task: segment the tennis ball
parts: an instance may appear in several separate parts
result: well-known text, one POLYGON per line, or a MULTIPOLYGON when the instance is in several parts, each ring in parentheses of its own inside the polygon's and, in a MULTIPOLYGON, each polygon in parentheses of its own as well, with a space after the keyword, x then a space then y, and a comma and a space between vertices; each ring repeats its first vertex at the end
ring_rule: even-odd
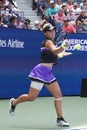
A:
POLYGON ((75 49, 80 50, 81 49, 81 45, 80 44, 76 44, 74 47, 75 49))

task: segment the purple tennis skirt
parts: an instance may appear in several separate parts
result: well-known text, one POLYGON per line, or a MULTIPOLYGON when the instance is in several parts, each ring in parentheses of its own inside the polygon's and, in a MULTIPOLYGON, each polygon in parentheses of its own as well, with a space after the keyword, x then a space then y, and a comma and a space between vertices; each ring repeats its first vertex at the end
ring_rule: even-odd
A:
POLYGON ((52 72, 52 68, 50 67, 45 66, 41 64, 39 64, 33 68, 28 77, 32 80, 44 83, 49 84, 55 81, 56 81, 56 79, 53 74, 52 72))

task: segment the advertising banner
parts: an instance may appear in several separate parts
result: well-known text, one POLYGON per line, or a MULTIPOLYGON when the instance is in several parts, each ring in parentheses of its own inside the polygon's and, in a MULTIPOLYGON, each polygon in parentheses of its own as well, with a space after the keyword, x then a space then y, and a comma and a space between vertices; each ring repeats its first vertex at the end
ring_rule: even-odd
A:
MULTIPOLYGON (((40 50, 41 42, 43 41, 44 37, 43 33, 41 31, 31 30, 14 29, 6 28, 0 28, 0 98, 5 98, 16 97, 24 93, 28 93, 30 82, 29 78, 28 80, 28 75, 33 67, 37 64, 39 63, 40 55, 40 50)), ((68 37, 69 43, 70 41, 70 47, 65 51, 70 52, 72 52, 72 55, 59 59, 59 62, 57 66, 54 66, 53 71, 53 72, 57 79, 60 85, 63 95, 79 95, 80 93, 81 87, 81 83, 83 78, 87 78, 87 34, 69 34, 68 37), (79 51, 74 49, 74 45, 76 44, 78 43, 82 46, 80 50, 79 51)), ((48 92, 45 87, 44 87, 42 91, 40 92, 39 96, 51 96, 51 93, 48 92)))

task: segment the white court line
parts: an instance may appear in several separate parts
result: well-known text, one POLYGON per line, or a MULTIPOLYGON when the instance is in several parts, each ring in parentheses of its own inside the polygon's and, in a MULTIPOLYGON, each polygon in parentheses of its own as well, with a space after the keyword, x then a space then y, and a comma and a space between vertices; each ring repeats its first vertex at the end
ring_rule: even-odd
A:
POLYGON ((69 129, 65 129, 68 130, 87 130, 87 126, 80 126, 82 127, 77 127, 69 129))

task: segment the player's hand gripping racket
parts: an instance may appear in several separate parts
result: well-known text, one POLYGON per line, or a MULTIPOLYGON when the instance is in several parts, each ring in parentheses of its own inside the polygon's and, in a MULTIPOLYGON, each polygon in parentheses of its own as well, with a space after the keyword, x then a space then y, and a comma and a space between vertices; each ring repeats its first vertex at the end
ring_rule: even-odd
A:
MULTIPOLYGON (((68 47, 69 45, 69 43, 67 39, 67 33, 64 31, 62 31, 56 36, 55 41, 57 46, 61 46, 59 45, 64 46, 66 47, 64 48, 68 47)), ((64 51, 58 54, 58 57, 60 58, 73 54, 70 52, 65 52, 65 48, 64 50, 64 51)))
MULTIPOLYGON (((62 31, 56 36, 55 41, 57 46, 61 45, 62 46, 66 46, 64 47, 66 48, 70 46, 69 42, 67 38, 67 32, 63 31, 62 31)), ((73 53, 69 52, 65 52, 65 49, 64 50, 63 52, 58 54, 58 57, 61 58, 65 56, 71 55, 73 53)), ((80 44, 76 44, 74 47, 74 49, 79 50, 81 49, 81 45, 80 44)))

